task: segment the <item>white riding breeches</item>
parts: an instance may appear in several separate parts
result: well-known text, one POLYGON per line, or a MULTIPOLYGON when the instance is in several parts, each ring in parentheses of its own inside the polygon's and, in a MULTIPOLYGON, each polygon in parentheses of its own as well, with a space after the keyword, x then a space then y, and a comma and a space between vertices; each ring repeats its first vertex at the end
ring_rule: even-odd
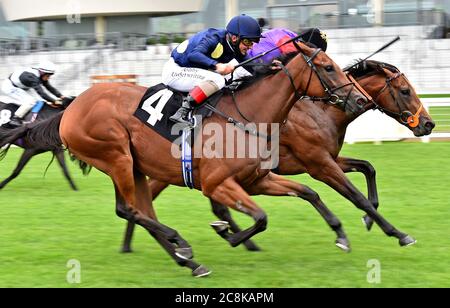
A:
POLYGON ((166 63, 163 68, 162 75, 162 82, 166 85, 176 90, 184 92, 188 92, 204 81, 211 81, 220 89, 225 86, 225 81, 224 76, 209 70, 199 68, 187 67, 182 67, 177 64, 171 57, 166 63))
POLYGON ((12 103, 21 106, 16 112, 16 116, 23 117, 27 112, 33 108, 37 101, 35 97, 34 98, 32 94, 25 90, 14 86, 9 79, 5 79, 2 84, 1 88, 2 92, 12 99, 12 103))
POLYGON ((2 84, 1 88, 2 92, 8 96, 12 99, 14 104, 16 104, 20 106, 24 104, 31 105, 32 108, 34 106, 36 102, 36 98, 29 91, 14 86, 10 80, 9 79, 5 79, 2 84))

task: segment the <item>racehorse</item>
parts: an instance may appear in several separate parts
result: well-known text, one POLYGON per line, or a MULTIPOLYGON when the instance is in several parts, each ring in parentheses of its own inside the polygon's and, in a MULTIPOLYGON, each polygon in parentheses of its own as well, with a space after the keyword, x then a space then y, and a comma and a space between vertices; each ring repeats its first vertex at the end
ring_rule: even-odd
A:
MULTIPOLYGON (((409 81, 396 67, 386 63, 369 60, 353 67, 347 71, 375 100, 366 104, 359 113, 347 113, 339 107, 324 101, 316 102, 309 100, 303 100, 296 103, 290 112, 286 124, 281 130, 280 147, 280 163, 275 172, 282 175, 293 175, 307 173, 316 179, 325 183, 345 197, 359 208, 365 208, 369 203, 378 209, 378 196, 375 178, 375 168, 367 161, 339 156, 343 143, 347 126, 360 115, 369 110, 377 109, 395 119, 401 124, 409 128, 417 137, 430 134, 435 125, 430 116, 424 108, 409 81), (356 188, 344 174, 350 172, 360 172, 364 174, 368 188, 368 199, 356 188)), ((334 215, 322 214, 329 225, 338 235, 337 246, 347 251, 351 248, 338 220, 334 215)), ((230 228, 234 233, 241 230, 233 220, 227 207, 210 199, 213 213, 223 221, 229 223, 230 228)), ((128 222, 122 249, 123 252, 131 252, 131 242, 134 226, 133 222, 128 222)), ((169 184, 154 180, 149 180, 149 186, 155 199, 169 184)), ((320 197, 310 188, 303 186, 308 202, 320 202, 320 197)), ((372 228, 373 221, 367 214, 363 219, 368 230, 372 228)), ((251 240, 244 243, 248 250, 260 250, 251 240)), ((408 240, 405 244, 413 244, 408 240)))
MULTIPOLYGON (((4 188, 8 183, 18 176, 33 156, 49 151, 40 145, 31 147, 19 139, 13 143, 24 149, 24 151, 21 156, 17 165, 12 174, 0 183, 0 189, 4 188)), ((45 104, 34 119, 36 121, 41 121, 49 118, 65 109, 76 97, 65 97, 63 100, 61 105, 56 105, 52 106, 45 104)), ((65 177, 73 190, 77 190, 75 183, 71 177, 66 165, 63 151, 59 149, 51 151, 56 158, 62 170, 65 177)), ((1 123, 7 123, 11 116, 18 107, 13 104, 7 104, 0 102, 1 123)), ((0 136, 9 130, 9 129, 0 125, 0 136)), ((25 121, 30 121, 33 117, 33 113, 30 113, 26 116, 25 121)))
MULTIPOLYGON (((0 146, 20 137, 33 144, 39 142, 59 150, 62 142, 77 159, 104 172, 112 179, 116 194, 116 212, 118 216, 141 225, 155 238, 179 265, 190 267, 194 276, 204 276, 210 273, 209 269, 194 262, 190 245, 173 229, 158 222, 154 212, 151 208, 152 196, 147 184, 146 176, 175 185, 184 186, 180 160, 171 153, 173 144, 133 116, 146 88, 138 86, 117 84, 98 84, 85 91, 61 114, 47 121, 14 130, 1 139, 0 146)), ((235 96, 224 94, 216 105, 222 115, 216 113, 204 120, 202 125, 214 124, 224 130, 229 120, 250 118, 254 123, 283 123, 295 102, 303 95, 321 97, 341 103, 351 110, 367 101, 367 97, 360 92, 358 84, 350 81, 338 66, 323 52, 300 43, 299 50, 280 71, 263 77, 237 92, 235 96)), ((266 228, 267 217, 264 211, 250 198, 250 194, 285 195, 301 194, 296 183, 285 179, 261 167, 263 159, 259 154, 256 158, 234 158, 198 157, 193 159, 194 187, 216 201, 251 216, 256 222, 251 228, 232 234, 224 234, 234 247, 266 228)), ((400 239, 408 237, 388 224, 371 205, 366 211, 387 231, 392 231, 400 239)), ((196 138, 203 138, 198 146, 207 150, 207 143, 211 136, 202 131, 196 138)), ((246 138, 270 139, 258 132, 245 134, 246 138)))

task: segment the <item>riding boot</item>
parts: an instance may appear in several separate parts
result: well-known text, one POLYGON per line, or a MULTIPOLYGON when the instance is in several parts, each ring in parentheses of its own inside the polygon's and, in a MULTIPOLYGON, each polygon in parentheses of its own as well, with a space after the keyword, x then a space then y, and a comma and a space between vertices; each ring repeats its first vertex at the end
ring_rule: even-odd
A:
POLYGON ((183 100, 182 107, 178 109, 176 113, 172 116, 169 119, 175 122, 184 123, 184 124, 193 125, 190 121, 186 119, 186 117, 190 111, 194 108, 193 106, 197 107, 207 100, 207 98, 219 90, 218 86, 214 82, 207 80, 194 87, 189 93, 186 99, 183 100))
POLYGON ((28 112, 32 109, 33 105, 31 104, 22 104, 15 112, 8 123, 9 126, 14 128, 19 127, 23 125, 23 119, 28 112))
POLYGON ((14 116, 13 115, 8 123, 9 126, 13 128, 15 128, 19 127, 23 125, 23 120, 19 117, 15 115, 14 116))
POLYGON ((191 95, 188 95, 187 97, 183 99, 182 105, 176 112, 176 113, 169 118, 171 121, 185 124, 192 125, 191 121, 187 119, 189 112, 193 109, 192 105, 193 105, 194 100, 191 95))

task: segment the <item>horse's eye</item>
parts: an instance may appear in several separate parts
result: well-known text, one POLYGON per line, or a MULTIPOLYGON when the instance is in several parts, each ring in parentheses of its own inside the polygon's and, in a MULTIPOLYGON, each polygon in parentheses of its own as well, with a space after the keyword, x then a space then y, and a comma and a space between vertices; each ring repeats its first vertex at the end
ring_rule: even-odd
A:
POLYGON ((408 89, 402 89, 401 92, 403 95, 410 95, 410 90, 408 89))
POLYGON ((325 70, 328 72, 330 72, 334 71, 334 69, 332 65, 327 65, 329 66, 325 66, 325 70))

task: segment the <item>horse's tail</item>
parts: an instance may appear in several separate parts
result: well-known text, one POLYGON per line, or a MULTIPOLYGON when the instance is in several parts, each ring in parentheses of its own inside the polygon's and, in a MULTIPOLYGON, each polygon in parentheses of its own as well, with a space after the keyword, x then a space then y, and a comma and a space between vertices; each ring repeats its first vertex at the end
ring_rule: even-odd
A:
POLYGON ((0 151, 0 157, 4 157, 9 148, 9 145, 20 139, 22 143, 27 146, 49 151, 59 150, 62 149, 62 141, 59 135, 59 128, 63 113, 61 112, 52 117, 45 120, 26 125, 15 129, 0 131, 0 148, 6 147, 0 151))

